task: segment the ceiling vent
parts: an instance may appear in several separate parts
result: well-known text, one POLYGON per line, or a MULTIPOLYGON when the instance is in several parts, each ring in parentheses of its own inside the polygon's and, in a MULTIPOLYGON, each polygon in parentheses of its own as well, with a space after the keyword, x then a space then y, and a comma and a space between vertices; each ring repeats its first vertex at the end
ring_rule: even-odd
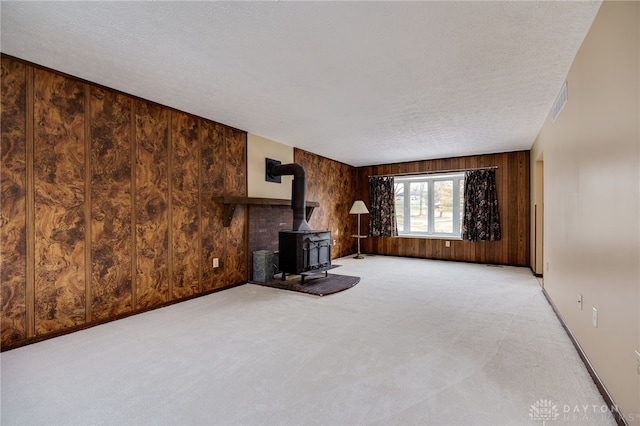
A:
POLYGON ((555 122, 561 111, 567 102, 568 99, 567 86, 566 80, 560 92, 556 101, 553 107, 553 122, 555 122))

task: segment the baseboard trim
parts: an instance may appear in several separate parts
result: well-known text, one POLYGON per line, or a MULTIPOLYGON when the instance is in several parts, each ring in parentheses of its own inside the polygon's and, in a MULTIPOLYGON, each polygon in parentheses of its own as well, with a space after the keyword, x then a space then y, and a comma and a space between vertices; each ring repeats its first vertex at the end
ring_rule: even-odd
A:
POLYGON ((571 331, 566 324, 552 300, 547 292, 544 288, 541 288, 544 295, 562 326, 572 342, 585 366, 597 388, 611 412, 618 426, 629 426, 626 420, 620 412, 611 395, 608 391, 589 360, 581 346, 571 331))

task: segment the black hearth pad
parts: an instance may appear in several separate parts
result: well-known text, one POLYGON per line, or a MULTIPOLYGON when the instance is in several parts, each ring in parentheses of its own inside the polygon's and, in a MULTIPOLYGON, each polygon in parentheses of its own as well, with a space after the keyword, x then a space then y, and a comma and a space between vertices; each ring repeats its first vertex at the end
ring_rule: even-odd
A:
POLYGON ((301 284, 301 276, 295 276, 283 281, 279 278, 266 282, 259 282, 251 281, 251 283, 269 287, 305 293, 320 296, 336 293, 351 288, 361 281, 359 277, 329 274, 326 277, 323 275, 317 278, 314 276, 306 277, 303 284, 301 284))

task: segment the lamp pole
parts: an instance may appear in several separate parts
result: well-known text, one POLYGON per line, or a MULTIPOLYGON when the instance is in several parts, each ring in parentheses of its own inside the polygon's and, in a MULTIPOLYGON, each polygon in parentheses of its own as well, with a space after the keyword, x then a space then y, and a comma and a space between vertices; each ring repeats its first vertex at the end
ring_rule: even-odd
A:
POLYGON ((358 227, 357 246, 358 244, 357 252, 357 256, 354 258, 358 259, 362 259, 364 258, 361 254, 360 243, 361 235, 360 237, 361 232, 360 219, 361 214, 359 213, 357 214, 358 218, 358 227))

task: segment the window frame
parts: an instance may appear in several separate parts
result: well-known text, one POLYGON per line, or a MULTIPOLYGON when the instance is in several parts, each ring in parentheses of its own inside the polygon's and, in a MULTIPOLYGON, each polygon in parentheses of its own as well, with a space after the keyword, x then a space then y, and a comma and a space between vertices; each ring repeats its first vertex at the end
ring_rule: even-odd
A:
MULTIPOLYGON (((394 180, 394 185, 403 184, 403 231, 398 230, 398 237, 441 239, 462 240, 462 221, 464 206, 461 205, 464 197, 464 188, 465 172, 451 172, 447 173, 429 173, 400 176, 396 176, 394 180), (441 182, 444 181, 452 181, 453 190, 452 193, 452 223, 453 229, 451 233, 439 232, 435 232, 435 194, 434 190, 436 182, 441 182), (407 217, 404 212, 411 212, 411 204, 410 185, 413 183, 427 183, 427 231, 407 231, 407 226, 411 227, 411 216, 407 217), (461 188, 457 192, 455 188, 461 188)), ((397 207, 398 203, 394 193, 394 203, 397 207)))

